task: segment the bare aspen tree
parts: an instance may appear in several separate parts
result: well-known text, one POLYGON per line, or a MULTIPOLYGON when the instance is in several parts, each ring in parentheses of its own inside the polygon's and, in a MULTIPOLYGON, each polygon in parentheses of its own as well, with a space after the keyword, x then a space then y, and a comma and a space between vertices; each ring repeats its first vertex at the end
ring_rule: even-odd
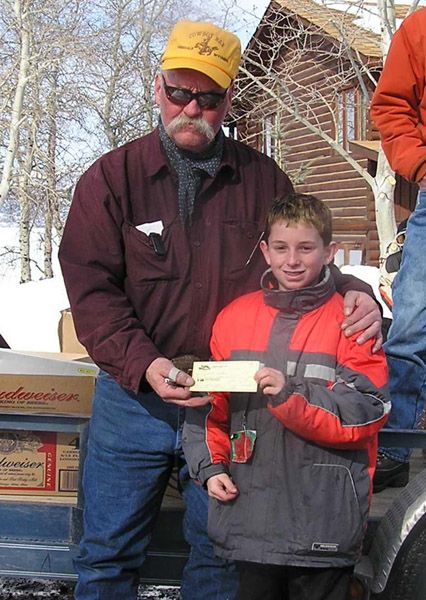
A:
MULTIPOLYGON (((91 3, 89 19, 93 33, 87 37, 87 53, 79 62, 82 75, 82 85, 79 95, 83 104, 91 111, 92 121, 88 125, 91 136, 96 126, 98 140, 102 140, 103 146, 96 149, 98 155, 107 149, 111 149, 149 131, 156 125, 157 117, 153 94, 153 82, 159 64, 160 56, 169 32, 175 21, 180 18, 187 18, 194 13, 194 3, 190 1, 164 0, 99 0, 91 3), (100 21, 99 14, 104 15, 100 21)), ((201 9, 197 8, 198 18, 202 16, 201 9)))
POLYGON ((31 280, 31 263, 36 265, 31 256, 30 233, 34 223, 45 226, 44 241, 44 266, 37 265, 40 274, 45 277, 52 277, 52 239, 51 214, 53 209, 55 229, 60 236, 62 228, 59 216, 60 192, 55 181, 56 162, 62 158, 55 154, 57 122, 57 114, 51 114, 55 106, 51 101, 49 82, 53 73, 58 73, 59 66, 63 67, 64 58, 72 58, 71 45, 74 49, 73 26, 80 3, 75 1, 61 2, 42 0, 33 0, 27 6, 28 10, 20 20, 16 17, 7 19, 7 4, 1 8, 4 23, 9 23, 9 31, 4 30, 10 46, 20 58, 10 70, 10 79, 16 80, 13 104, 10 111, 11 132, 8 148, 13 149, 13 162, 6 153, 3 172, 5 185, 3 190, 15 199, 19 209, 19 258, 21 266, 21 283, 31 280), (17 98, 19 98, 19 119, 16 115, 17 98))
POLYGON ((53 68, 48 78, 49 91, 47 97, 46 110, 47 108, 47 116, 46 120, 47 132, 45 163, 46 177, 44 220, 44 274, 47 279, 53 277, 52 258, 53 246, 52 242, 55 229, 59 237, 62 235, 63 225, 60 214, 60 201, 57 191, 57 180, 56 167, 58 124, 57 116, 58 112, 58 68, 53 68))
POLYGON ((228 8, 235 0, 221 0, 215 7, 201 6, 191 0, 4 0, 0 5, 0 204, 13 212, 19 232, 19 248, 13 257, 13 249, 8 249, 8 257, 20 264, 22 282, 30 281, 32 277, 53 277, 52 258, 59 242, 75 184, 82 173, 101 154, 150 130, 157 125, 158 113, 154 103, 153 84, 164 45, 173 24, 180 18, 213 20, 219 23, 228 18, 228 8), (39 243, 43 258, 37 262, 34 258, 39 243), (36 229, 41 240, 36 240, 33 234, 36 229))
POLYGON ((19 143, 19 130, 22 118, 22 112, 25 90, 28 78, 30 45, 29 14, 28 12, 31 4, 29 0, 15 0, 14 5, 17 32, 19 36, 19 51, 18 72, 13 102, 10 115, 9 135, 9 139, 3 162, 2 174, 0 182, 0 206, 2 205, 8 193, 13 175, 13 166, 19 143))
POLYGON ((35 114, 27 119, 27 125, 24 131, 26 139, 22 146, 22 160, 18 157, 17 181, 16 194, 19 204, 20 211, 19 220, 20 270, 20 282, 25 283, 31 280, 31 250, 30 246, 31 218, 31 202, 29 189, 32 166, 34 158, 37 130, 37 124, 35 114))

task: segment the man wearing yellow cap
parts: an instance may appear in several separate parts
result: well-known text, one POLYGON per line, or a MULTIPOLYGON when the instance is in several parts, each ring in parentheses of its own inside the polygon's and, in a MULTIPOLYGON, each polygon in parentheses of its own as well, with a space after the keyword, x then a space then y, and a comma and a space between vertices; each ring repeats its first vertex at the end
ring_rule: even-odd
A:
MULTIPOLYGON (((192 379, 183 369, 195 356, 208 360, 210 328, 218 311, 235 297, 258 287, 264 264, 258 248, 269 204, 275 195, 292 191, 292 183, 271 159, 224 135, 221 126, 231 104, 234 81, 240 61, 240 43, 236 36, 209 23, 180 21, 171 33, 155 83, 155 98, 160 110, 160 123, 154 131, 104 155, 91 166, 77 184, 60 249, 60 259, 78 335, 101 370, 97 383, 84 470, 84 533, 76 566, 79 577, 75 597, 79 600, 133 600, 137 597, 138 569, 143 564, 153 525, 173 466, 178 466, 180 488, 187 506, 183 529, 192 551, 183 575, 182 592, 183 600, 233 600, 238 590, 233 566, 215 557, 207 535, 207 494, 190 479, 180 445, 185 407, 209 403, 209 398, 191 394, 192 379)), ((369 326, 362 338, 377 334, 381 323, 375 303, 363 292, 352 292, 346 303, 352 325, 353 332, 369 326)))

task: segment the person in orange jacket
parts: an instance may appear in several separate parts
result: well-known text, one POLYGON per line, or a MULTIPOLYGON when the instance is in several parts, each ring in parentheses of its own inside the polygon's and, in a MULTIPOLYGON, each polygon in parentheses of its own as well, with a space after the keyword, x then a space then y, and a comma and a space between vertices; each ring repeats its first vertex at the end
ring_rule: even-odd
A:
MULTIPOLYGON (((380 132, 383 148, 392 168, 407 180, 419 183, 419 193, 416 208, 408 220, 406 240, 400 269, 393 283, 393 321, 384 347, 387 355, 390 373, 389 383, 392 402, 392 412, 386 427, 412 429, 418 425, 425 402, 426 392, 426 280, 426 264, 419 250, 426 245, 426 75, 425 67, 426 53, 426 9, 420 9, 405 19, 394 35, 385 64, 372 100, 371 115, 380 132)), ((375 491, 380 491, 388 486, 402 486, 408 482, 410 450, 405 448, 381 448, 379 455, 374 483, 375 491)))
MULTIPOLYGON (((257 360, 261 368, 252 376, 258 386, 248 393, 241 390, 211 392, 212 402, 208 407, 187 408, 182 443, 191 474, 209 493, 208 529, 218 557, 236 562, 240 580, 239 600, 342 600, 347 597, 353 566, 359 558, 368 515, 372 478, 376 462, 378 432, 386 421, 390 408, 387 392, 387 367, 384 352, 372 353, 372 341, 359 346, 354 335, 348 339, 341 330, 343 300, 336 290, 329 266, 338 247, 332 238, 332 218, 330 209, 315 196, 294 193, 278 196, 271 206, 260 248, 268 267, 260 281, 260 289, 237 298, 220 312, 213 327, 210 346, 214 361, 234 361, 235 373, 241 372, 241 360, 257 360)), ((224 391, 228 387, 220 377, 211 383, 224 391)))

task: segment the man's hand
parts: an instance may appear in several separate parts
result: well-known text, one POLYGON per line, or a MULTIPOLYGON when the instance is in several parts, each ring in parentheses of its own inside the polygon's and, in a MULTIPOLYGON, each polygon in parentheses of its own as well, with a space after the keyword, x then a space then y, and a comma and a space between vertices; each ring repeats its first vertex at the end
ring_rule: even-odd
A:
POLYGON ((344 330, 344 334, 348 337, 360 331, 364 332, 356 340, 358 344, 362 344, 369 339, 375 337, 376 341, 372 349, 373 352, 377 352, 382 346, 383 338, 381 328, 382 320, 380 310, 376 301, 370 296, 364 292, 356 291, 348 291, 344 297, 344 313, 346 317, 342 324, 342 329, 344 330))
POLYGON ((282 372, 278 370, 271 368, 267 367, 263 367, 255 374, 254 378, 265 395, 275 395, 279 394, 282 390, 284 386, 285 382, 285 378, 282 372))
POLYGON ((237 497, 239 493, 237 488, 228 474, 223 473, 210 477, 207 481, 207 488, 209 496, 210 496, 218 500, 227 502, 228 501, 233 500, 237 497))
POLYGON ((176 369, 173 364, 169 359, 160 357, 154 360, 147 369, 145 375, 146 379, 154 391, 167 403, 171 403, 186 407, 197 407, 205 405, 212 401, 212 396, 197 396, 191 397, 190 386, 194 384, 192 377, 183 371, 176 369))
POLYGON ((421 190, 426 190, 426 177, 425 175, 418 183, 420 191, 421 190))

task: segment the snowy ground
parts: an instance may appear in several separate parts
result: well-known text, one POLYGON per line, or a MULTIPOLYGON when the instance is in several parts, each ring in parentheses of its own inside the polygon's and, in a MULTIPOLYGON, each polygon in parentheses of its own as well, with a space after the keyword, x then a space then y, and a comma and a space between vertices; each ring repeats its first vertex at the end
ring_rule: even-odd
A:
MULTIPOLYGON (((15 580, 3 578, 0 578, 0 596, 1 600, 53 600, 57 599, 64 600, 73 600, 73 585, 65 582, 15 580)), ((139 591, 138 600, 178 600, 179 596, 179 591, 177 587, 155 586, 140 586, 139 591)))
MULTIPOLYGON (((50 352, 59 351, 59 343, 57 329, 61 310, 68 308, 69 304, 56 255, 52 258, 55 278, 47 280, 40 280, 40 271, 33 269, 34 281, 23 284, 19 284, 19 263, 15 262, 11 265, 6 258, 5 249, 17 250, 18 244, 18 233, 16 229, 0 224, 0 333, 14 350, 24 350, 50 352)), ((34 231, 33 235, 35 252, 34 256, 40 263, 41 259, 41 252, 38 245, 38 232, 34 231)))

